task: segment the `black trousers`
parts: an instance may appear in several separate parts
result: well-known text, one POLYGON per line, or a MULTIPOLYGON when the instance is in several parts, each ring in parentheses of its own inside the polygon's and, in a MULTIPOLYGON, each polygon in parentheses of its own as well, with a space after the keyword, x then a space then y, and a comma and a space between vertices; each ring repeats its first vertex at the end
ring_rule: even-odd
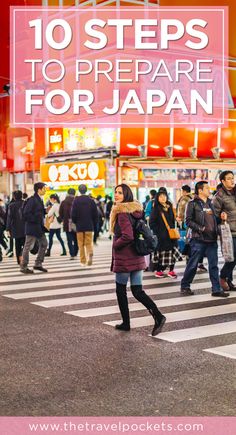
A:
POLYGON ((22 254, 23 249, 25 242, 25 237, 20 237, 22 238, 15 238, 15 248, 16 256, 17 258, 21 256, 22 254))

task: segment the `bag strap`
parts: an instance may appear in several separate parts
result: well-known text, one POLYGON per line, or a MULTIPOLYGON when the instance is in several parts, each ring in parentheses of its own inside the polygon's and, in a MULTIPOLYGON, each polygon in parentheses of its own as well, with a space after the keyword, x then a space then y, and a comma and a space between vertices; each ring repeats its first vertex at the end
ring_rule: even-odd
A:
POLYGON ((170 227, 164 214, 165 213, 161 213, 162 218, 167 229, 168 231, 170 228, 170 227))

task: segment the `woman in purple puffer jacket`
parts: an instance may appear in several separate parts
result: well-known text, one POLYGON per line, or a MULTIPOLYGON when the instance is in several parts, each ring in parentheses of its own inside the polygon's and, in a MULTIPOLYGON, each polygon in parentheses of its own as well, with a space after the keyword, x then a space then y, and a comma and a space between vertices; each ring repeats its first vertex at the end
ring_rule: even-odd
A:
POLYGON ((135 249, 134 242, 134 233, 132 223, 133 219, 141 219, 143 216, 143 208, 141 204, 133 199, 133 194, 129 186, 125 184, 121 184, 115 187, 115 205, 112 207, 110 219, 111 231, 114 235, 113 240, 111 269, 116 275, 116 290, 117 298, 123 322, 115 327, 117 330, 130 331, 130 320, 127 295, 127 283, 130 278, 131 289, 133 296, 146 307, 154 318, 154 326, 152 332, 153 336, 158 334, 161 330, 166 320, 153 301, 144 291, 142 287, 142 283, 143 271, 146 267, 144 257, 138 255, 135 249))

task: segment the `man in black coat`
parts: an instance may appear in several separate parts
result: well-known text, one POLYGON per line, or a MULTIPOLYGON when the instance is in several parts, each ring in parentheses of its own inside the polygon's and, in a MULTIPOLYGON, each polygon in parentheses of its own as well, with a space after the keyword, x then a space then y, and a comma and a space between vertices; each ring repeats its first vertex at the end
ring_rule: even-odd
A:
POLYGON ((67 195, 65 199, 61 202, 59 211, 59 215, 61 219, 63 222, 63 230, 65 231, 67 239, 68 246, 70 254, 72 260, 77 256, 78 252, 78 245, 77 240, 76 233, 73 229, 71 223, 71 212, 72 206, 75 196, 76 191, 72 188, 68 188, 67 195))
POLYGON ((39 182, 34 184, 34 195, 29 198, 25 203, 23 210, 23 217, 25 221, 25 231, 26 239, 22 255, 21 272, 27 274, 33 273, 33 271, 28 268, 29 256, 29 252, 34 246, 36 241, 38 241, 39 248, 37 256, 35 262, 34 270, 39 270, 43 272, 48 272, 42 265, 47 247, 47 240, 45 235, 44 222, 45 211, 43 202, 42 198, 44 195, 46 190, 46 186, 43 182, 39 182))
POLYGON ((72 214, 71 212, 72 221, 76 224, 76 228, 78 244, 80 253, 80 261, 82 266, 88 265, 92 265, 93 251, 93 233, 98 223, 98 214, 97 207, 94 201, 86 195, 87 189, 86 185, 82 184, 79 187, 79 191, 81 195, 75 198, 72 207, 72 214))

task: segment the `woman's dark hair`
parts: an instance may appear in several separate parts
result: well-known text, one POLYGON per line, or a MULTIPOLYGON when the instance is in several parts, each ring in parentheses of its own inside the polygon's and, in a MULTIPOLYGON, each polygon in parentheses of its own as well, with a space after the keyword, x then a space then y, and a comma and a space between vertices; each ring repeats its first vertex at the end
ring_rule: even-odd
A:
POLYGON ((158 191, 155 198, 155 202, 158 206, 159 202, 159 197, 162 195, 166 196, 166 200, 168 201, 168 194, 164 191, 158 191))
POLYGON ((121 187, 123 192, 124 198, 123 202, 133 202, 134 200, 132 191, 128 185, 123 183, 120 184, 115 187, 115 191, 118 187, 121 187))
POLYGON ((50 199, 55 199, 56 200, 58 204, 60 204, 60 200, 58 195, 56 194, 51 194, 50 197, 50 199))

